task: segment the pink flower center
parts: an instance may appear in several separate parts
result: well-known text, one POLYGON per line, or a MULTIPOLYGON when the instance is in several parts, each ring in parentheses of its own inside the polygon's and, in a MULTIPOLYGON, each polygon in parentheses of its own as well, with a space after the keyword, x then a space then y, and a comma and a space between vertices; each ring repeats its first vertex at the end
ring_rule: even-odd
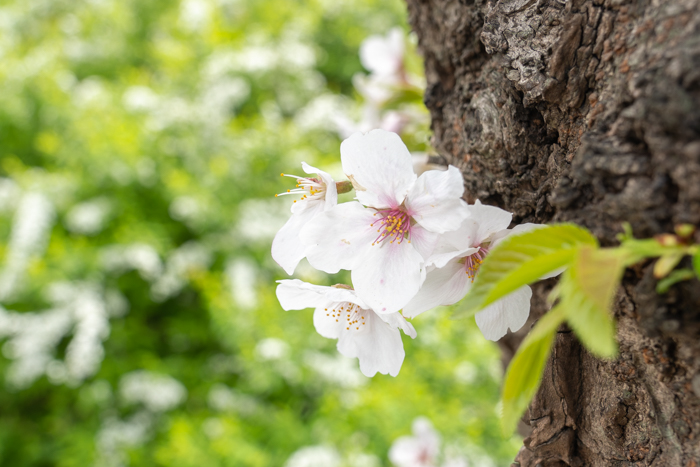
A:
POLYGON ((411 218, 401 207, 378 210, 373 216, 381 216, 370 225, 373 227, 378 226, 377 232, 380 234, 371 245, 378 244, 388 239, 390 243, 401 243, 405 238, 410 244, 411 222, 411 218))
POLYGON ((489 250, 488 246, 479 245, 480 250, 471 255, 464 258, 465 270, 466 273, 473 283, 478 270, 480 267, 489 250))

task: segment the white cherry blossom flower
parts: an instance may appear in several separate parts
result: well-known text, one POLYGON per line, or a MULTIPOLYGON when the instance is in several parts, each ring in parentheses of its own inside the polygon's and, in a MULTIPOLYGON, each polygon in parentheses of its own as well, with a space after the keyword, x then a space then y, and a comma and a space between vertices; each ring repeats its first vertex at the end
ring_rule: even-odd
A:
POLYGON ((399 328, 412 338, 416 337, 416 330, 398 313, 378 315, 349 287, 341 285, 329 287, 314 285, 295 279, 278 281, 277 296, 282 307, 286 310, 298 310, 306 308, 315 308, 313 319, 317 332, 324 337, 338 340, 337 348, 342 355, 352 358, 358 358, 361 372, 368 377, 374 376, 377 372, 394 376, 398 374, 405 356, 399 328))
MULTIPOLYGON (((538 224, 523 224, 509 230, 512 214, 495 207, 482 205, 478 200, 475 205, 469 207, 471 216, 464 221, 458 230, 443 234, 427 264, 430 268, 422 288, 403 310, 404 316, 412 318, 439 305, 451 305, 462 299, 468 292, 483 261, 490 249, 509 234, 520 233, 536 228, 538 224)), ((509 328, 514 332, 524 325, 529 315, 532 292, 529 286, 524 286, 478 312, 475 317, 478 326, 487 339, 495 341, 504 336, 509 328)))
POLYGON ((461 198, 464 189, 462 176, 458 168, 452 167, 445 171, 428 171, 417 177, 413 171, 412 157, 398 135, 381 130, 374 130, 364 135, 357 133, 341 143, 341 158, 344 171, 354 185, 358 202, 343 203, 316 216, 301 232, 302 241, 308 245, 306 256, 312 266, 328 273, 335 273, 342 269, 350 270, 353 283, 358 295, 377 313, 394 313, 400 310, 418 291, 425 278, 425 261, 431 253, 440 233, 457 229, 469 213, 466 203, 461 198))
POLYGON ((333 207, 337 204, 337 185, 329 174, 302 162, 302 168, 308 174, 318 174, 317 178, 285 174, 281 176, 296 178, 297 188, 288 190, 275 196, 292 195, 302 195, 300 199, 294 201, 291 208, 292 216, 274 237, 271 250, 272 258, 291 276, 300 260, 305 256, 305 246, 300 242, 299 234, 302 228, 306 224, 318 214, 333 207))
POLYGON ((364 40, 360 47, 359 54, 361 63, 370 73, 369 75, 357 74, 353 77, 353 84, 357 91, 365 98, 366 102, 372 105, 379 106, 395 94, 397 90, 417 85, 406 73, 405 66, 405 35, 401 28, 394 28, 385 36, 373 35, 364 40))
POLYGON ((390 461, 397 467, 435 467, 440 450, 440 436, 426 417, 420 417, 415 419, 412 425, 413 436, 403 436, 395 440, 390 449, 389 454, 390 461))
POLYGON ((404 33, 401 28, 396 27, 390 30, 386 36, 373 35, 364 40, 361 45, 359 50, 360 60, 363 66, 374 75, 381 76, 396 76, 403 73, 403 65, 405 50, 405 44, 404 33))

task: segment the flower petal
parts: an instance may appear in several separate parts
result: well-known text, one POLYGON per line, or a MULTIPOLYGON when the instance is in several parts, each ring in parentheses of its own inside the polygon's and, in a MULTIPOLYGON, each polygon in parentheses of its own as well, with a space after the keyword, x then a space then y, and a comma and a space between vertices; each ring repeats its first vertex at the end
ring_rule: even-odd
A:
POLYGON ((397 376, 405 356, 403 345, 399 331, 379 318, 375 313, 369 312, 367 318, 367 328, 357 331, 353 329, 342 331, 337 346, 340 353, 348 357, 355 357, 359 359, 360 369, 365 376, 373 377, 377 372, 397 376))
POLYGON ((416 331, 412 324, 407 321, 400 313, 392 313, 388 314, 377 314, 381 319, 392 327, 401 329, 404 333, 414 339, 417 335, 416 331))
POLYGON ((352 269, 364 251, 370 248, 376 236, 376 230, 371 224, 377 219, 372 215, 375 211, 365 208, 358 202, 346 202, 338 205, 332 209, 319 214, 303 228, 300 235, 302 243, 306 245, 306 256, 312 266, 327 273, 336 273, 341 269, 352 269))
POLYGON ((317 307, 314 312, 313 319, 314 326, 317 332, 323 337, 335 339, 339 338, 343 329, 344 323, 339 321, 333 314, 331 311, 333 303, 328 303, 324 305, 317 307))
POLYGON ((436 245, 439 241, 440 234, 434 232, 430 232, 417 224, 412 226, 410 239, 411 243, 421 256, 425 259, 429 258, 433 252, 436 245))
POLYGON ((444 267, 445 264, 452 259, 468 256, 478 251, 478 245, 476 242, 476 237, 478 229, 478 223, 471 218, 467 218, 461 224, 457 230, 446 232, 439 235, 439 239, 430 257, 426 262, 427 267, 432 265, 438 268, 444 267))
POLYGON ((494 341, 498 340, 506 334, 509 328, 513 332, 517 332, 525 323, 529 315, 532 292, 529 286, 523 286, 505 297, 488 306, 475 315, 476 322, 479 328, 487 339, 494 341))
POLYGON ((417 222, 429 231, 441 233, 457 229, 465 218, 469 217, 469 211, 466 204, 461 198, 464 191, 464 184, 461 172, 455 166, 450 166, 447 171, 431 170, 423 173, 418 179, 408 195, 406 201, 406 206, 409 213, 417 222))
POLYGON ((316 308, 329 302, 334 305, 343 302, 348 302, 356 304, 363 308, 367 308, 367 305, 359 298, 354 290, 346 288, 322 286, 307 283, 297 279, 283 280, 278 281, 277 296, 283 309, 288 310, 300 310, 306 308, 316 308))
POLYGON ((483 205, 478 199, 475 204, 467 207, 471 214, 471 218, 477 222, 479 226, 477 234, 477 245, 486 241, 493 235, 503 230, 508 228, 512 220, 512 214, 502 209, 493 206, 483 205))
POLYGON ((345 173, 353 182, 357 199, 364 205, 380 209, 387 208, 396 208, 403 202, 409 190, 416 180, 416 176, 413 171, 411 155, 398 135, 377 128, 364 135, 360 133, 354 134, 341 143, 340 151, 343 169, 345 173))
POLYGON ((271 254, 273 258, 289 275, 293 274, 299 262, 305 255, 307 247, 301 242, 300 235, 302 228, 318 214, 323 211, 323 204, 317 203, 310 203, 307 208, 293 214, 283 227, 278 231, 273 240, 271 248, 271 254))
POLYGON ((466 294, 471 286, 472 282, 470 278, 466 274, 464 265, 455 260, 446 264, 443 268, 430 270, 427 274, 426 279, 419 291, 403 309, 403 316, 409 318, 413 318, 424 312, 441 305, 451 305, 462 299, 466 294))
POLYGON ((399 311, 418 291, 425 277, 425 272, 422 266, 423 258, 407 240, 400 243, 391 243, 384 241, 370 248, 357 262, 351 273, 352 281, 358 296, 362 299, 377 313, 391 313, 399 311))

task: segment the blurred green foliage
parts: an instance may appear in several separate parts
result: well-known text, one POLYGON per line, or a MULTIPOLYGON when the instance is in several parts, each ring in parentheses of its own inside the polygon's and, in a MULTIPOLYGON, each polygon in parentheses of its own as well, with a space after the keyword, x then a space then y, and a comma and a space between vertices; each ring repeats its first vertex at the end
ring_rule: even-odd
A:
MULTIPOLYGON (((288 216, 289 200, 272 197, 288 187, 278 174, 298 172, 300 160, 339 172, 339 137, 330 129, 314 122, 310 103, 325 95, 358 104, 351 77, 362 70, 356 51, 364 38, 406 23, 401 1, 359 0, 8 0, 0 2, 0 265, 0 334, 3 344, 0 360, 0 466, 280 466, 300 446, 333 445, 351 466, 353 455, 365 452, 364 464, 388 465, 386 454, 394 438, 407 434, 416 415, 428 416, 448 444, 457 446, 478 465, 505 465, 512 459, 519 440, 501 440, 494 408, 502 371, 497 351, 470 322, 451 322, 440 309, 414 321, 419 338, 405 341, 407 358, 398 377, 363 378, 355 361, 338 356, 333 342, 315 334, 310 311, 284 313, 276 302, 273 282, 285 275, 269 256, 269 241, 288 216)), ((425 150, 427 130, 404 135, 411 150, 425 150)), ((299 278, 329 285, 332 280, 303 266, 299 278)))

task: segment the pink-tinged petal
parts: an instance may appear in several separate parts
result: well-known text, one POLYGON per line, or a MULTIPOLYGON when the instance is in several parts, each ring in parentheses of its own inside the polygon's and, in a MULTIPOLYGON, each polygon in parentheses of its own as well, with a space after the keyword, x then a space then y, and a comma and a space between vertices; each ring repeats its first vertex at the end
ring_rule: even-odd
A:
POLYGON ((412 324, 407 321, 400 313, 392 313, 390 314, 380 314, 378 315, 381 319, 392 327, 401 329, 404 333, 414 339, 417 335, 416 331, 412 324))
POLYGON ((463 178, 460 171, 451 165, 446 171, 431 170, 423 173, 417 180, 406 199, 406 207, 410 215, 421 225, 428 230, 440 233, 458 229, 464 219, 470 216, 465 202, 460 199, 464 191, 463 178))
POLYGON ((328 210, 337 205, 337 201, 338 197, 336 184, 332 177, 327 173, 307 164, 306 162, 302 162, 302 169, 308 174, 317 174, 326 186, 325 203, 324 210, 328 210))
POLYGON ((439 234, 428 231, 417 224, 412 226, 410 239, 413 246, 423 259, 427 259, 432 255, 436 245, 439 241, 439 234))
POLYGON ((427 266, 433 266, 437 268, 443 268, 451 260, 464 257, 469 256, 480 250, 479 246, 474 248, 467 248, 462 250, 450 251, 452 252, 433 254, 427 262, 427 266))
POLYGON ((341 332, 337 347, 340 353, 348 357, 355 357, 359 359, 360 369, 365 376, 373 377, 377 372, 397 376, 405 356, 403 345, 399 330, 386 323, 370 311, 366 316, 366 325, 357 330, 352 328, 341 332))
POLYGON ((452 260, 442 268, 430 270, 427 274, 426 279, 419 291, 403 309, 403 316, 409 318, 413 318, 422 313, 438 306, 444 306, 454 304, 463 298, 467 293, 471 286, 472 282, 465 272, 465 265, 452 260))
POLYGON ((377 235, 376 230, 372 225, 375 221, 374 211, 363 207, 359 202, 346 202, 338 205, 332 209, 319 214, 301 230, 300 238, 303 244, 308 247, 305 251, 307 259, 312 266, 327 273, 336 273, 341 269, 349 270, 353 268, 364 251, 370 248, 377 235))
POLYGON ((422 266, 423 258, 407 240, 400 243, 391 243, 384 241, 374 246, 361 257, 351 272, 352 281, 358 296, 362 299, 377 313, 393 313, 399 311, 418 291, 425 277, 425 272, 422 266))
POLYGON ((532 292, 529 286, 524 286, 485 308, 475 315, 476 322, 484 337, 493 341, 497 341, 506 334, 509 328, 513 333, 518 330, 526 323, 530 310, 530 300, 532 292))
POLYGON ((477 245, 483 242, 493 235, 503 230, 508 228, 512 220, 512 214, 499 208, 482 204, 478 199, 475 204, 468 206, 471 216, 470 218, 476 221, 479 226, 477 234, 477 245))
POLYGON ((431 255, 426 262, 427 267, 432 265, 438 268, 444 267, 445 264, 452 259, 467 256, 478 251, 476 240, 476 236, 478 229, 478 224, 470 218, 465 219, 457 230, 446 232, 439 235, 439 239, 431 255))
POLYGON ((277 296, 283 309, 288 310, 310 308, 314 308, 324 305, 328 302, 335 304, 343 302, 348 302, 356 304, 363 308, 367 308, 367 305, 359 298, 354 290, 348 288, 321 286, 307 283, 297 279, 278 281, 277 296))
POLYGON ((310 203, 307 208, 293 214, 283 227, 278 231, 273 240, 271 248, 271 254, 273 258, 289 275, 293 274, 300 260, 304 258, 307 246, 302 243, 300 237, 300 233, 303 227, 317 215, 323 211, 323 204, 317 203, 310 203))
POLYGON ((328 303, 318 307, 314 310, 313 320, 314 326, 316 330, 322 337, 334 339, 339 338, 343 329, 345 324, 339 320, 337 316, 332 311, 334 303, 328 303))
POLYGON ((353 183, 358 201, 365 205, 380 209, 398 207, 404 200, 409 190, 417 179, 412 167, 412 159, 408 150, 398 135, 379 129, 375 129, 366 134, 356 133, 341 143, 340 150, 343 170, 353 183))
POLYGON ((440 248, 445 252, 451 250, 461 250, 466 248, 479 246, 477 235, 479 229, 479 225, 475 220, 468 216, 460 225, 458 229, 441 234, 440 248))

